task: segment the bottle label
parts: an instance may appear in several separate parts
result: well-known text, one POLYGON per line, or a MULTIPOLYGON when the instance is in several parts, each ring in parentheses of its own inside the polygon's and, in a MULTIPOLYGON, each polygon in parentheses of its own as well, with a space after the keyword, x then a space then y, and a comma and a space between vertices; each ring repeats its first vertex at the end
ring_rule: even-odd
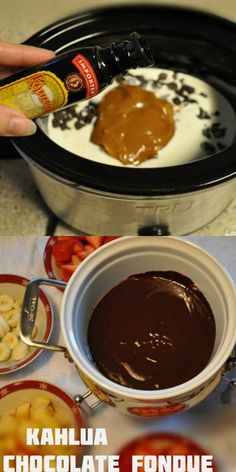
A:
POLYGON ((74 58, 72 62, 79 72, 82 79, 83 79, 86 89, 86 98, 90 98, 98 94, 99 90, 99 84, 94 70, 90 63, 83 55, 79 54, 74 58))
POLYGON ((53 73, 46 71, 41 71, 18 80, 2 87, 0 87, 0 103, 15 109, 25 114, 28 118, 32 119, 40 117, 66 105, 68 101, 68 93, 62 81, 53 73))

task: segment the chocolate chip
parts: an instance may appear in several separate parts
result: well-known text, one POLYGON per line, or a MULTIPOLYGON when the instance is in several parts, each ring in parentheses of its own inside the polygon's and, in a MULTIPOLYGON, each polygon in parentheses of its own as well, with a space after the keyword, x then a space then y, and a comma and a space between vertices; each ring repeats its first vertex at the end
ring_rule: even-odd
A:
POLYGON ((180 105, 181 103, 181 99, 180 101, 179 97, 174 97, 173 99, 173 103, 176 105, 180 105))
POLYGON ((196 114, 197 118, 202 119, 210 119, 210 115, 204 110, 202 110, 204 109, 200 107, 199 109, 199 113, 197 116, 196 114))
POLYGON ((223 150, 226 149, 227 146, 223 143, 221 142, 217 142, 217 146, 219 150, 223 150))
POLYGON ((227 130, 226 128, 220 128, 212 130, 213 134, 215 138, 221 138, 225 137, 227 130))
POLYGON ((202 132, 202 135, 208 139, 211 139, 212 137, 211 128, 207 127, 209 128, 205 128, 202 132))
POLYGON ((165 81, 168 77, 169 76, 165 73, 160 73, 158 79, 160 81, 165 81))
POLYGON ((193 94, 195 92, 195 88, 191 86, 184 84, 186 85, 183 85, 181 89, 182 91, 182 93, 193 94))
POLYGON ((171 90, 172 90, 176 91, 178 88, 176 83, 174 82, 170 82, 172 83, 167 84, 167 87, 171 90))
POLYGON ((201 146, 203 149, 206 155, 211 155, 216 153, 216 149, 215 146, 214 146, 208 142, 203 142, 202 141, 201 146))

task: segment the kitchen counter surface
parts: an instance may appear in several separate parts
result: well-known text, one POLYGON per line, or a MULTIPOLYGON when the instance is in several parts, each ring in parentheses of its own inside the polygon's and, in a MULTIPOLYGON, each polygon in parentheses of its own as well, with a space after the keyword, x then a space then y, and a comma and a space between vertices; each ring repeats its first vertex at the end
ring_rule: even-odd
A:
MULTIPOLYGON (((0 220, 0 235, 42 235, 47 234, 51 215, 40 197, 27 166, 21 159, 10 158, 11 151, 10 147, 6 159, 0 159, 0 201, 1 205, 0 220)), ((6 40, 19 42, 24 40, 39 29, 65 15, 69 15, 76 11, 77 1, 72 0, 65 2, 61 0, 57 1, 55 10, 55 0, 42 0, 37 4, 28 0, 20 0, 20 10, 18 0, 9 0, 1 7, 0 30, 0 37, 6 40)), ((236 235, 236 197, 226 210, 215 221, 193 234, 200 235, 236 235)), ((158 3, 170 4, 174 3, 183 6, 189 5, 196 8, 210 9, 214 13, 221 14, 236 21, 235 0, 226 0, 223 5, 221 0, 211 0, 207 6, 205 0, 181 0, 175 1, 163 0, 158 3)), ((80 0, 80 10, 110 3, 105 0, 80 0)), ((71 234, 70 230, 60 223, 55 229, 56 234, 71 234)), ((119 4, 128 2, 120 0, 119 4)), ((136 1, 128 3, 144 3, 136 1)))

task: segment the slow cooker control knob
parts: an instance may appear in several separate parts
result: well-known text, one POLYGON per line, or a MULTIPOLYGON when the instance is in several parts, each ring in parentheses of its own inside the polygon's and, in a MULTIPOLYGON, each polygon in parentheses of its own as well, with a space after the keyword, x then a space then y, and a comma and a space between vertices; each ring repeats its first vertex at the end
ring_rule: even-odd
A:
POLYGON ((168 225, 164 224, 160 224, 158 225, 154 225, 143 227, 138 230, 138 235, 141 236, 166 236, 170 235, 169 229, 168 225))

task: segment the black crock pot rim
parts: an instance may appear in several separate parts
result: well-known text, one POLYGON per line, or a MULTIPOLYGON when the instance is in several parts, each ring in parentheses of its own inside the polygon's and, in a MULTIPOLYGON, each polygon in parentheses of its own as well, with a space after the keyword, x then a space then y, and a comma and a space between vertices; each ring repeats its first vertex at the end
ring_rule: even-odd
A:
MULTIPOLYGON (((14 139, 16 146, 25 154, 35 161, 38 166, 55 175, 76 185, 90 188, 111 193, 144 196, 152 196, 182 194, 195 191, 228 181, 236 175, 236 167, 234 155, 234 150, 236 156, 236 143, 219 153, 199 160, 176 166, 146 169, 139 169, 114 166, 98 163, 76 155, 70 152, 53 142, 39 127, 37 133, 31 137, 14 139), (49 155, 53 156, 49 159, 43 157, 49 155), (57 161, 53 160, 56 155, 57 161)), ((130 9, 137 11, 148 8, 155 10, 169 11, 187 14, 192 13, 206 19, 232 28, 236 35, 236 25, 232 22, 219 16, 191 8, 176 7, 172 5, 144 4, 135 5, 130 3, 122 6, 117 5, 102 7, 85 11, 73 16, 62 19, 47 26, 27 40, 26 44, 42 44, 37 41, 52 28, 53 29, 65 22, 75 22, 95 15, 108 13, 130 9)))
POLYGON ((51 23, 34 34, 27 39, 22 43, 26 44, 30 44, 44 34, 49 30, 61 25, 62 24, 69 21, 73 21, 95 15, 112 11, 124 9, 127 11, 129 8, 138 10, 149 8, 155 10, 161 9, 163 11, 176 11, 184 13, 194 13, 194 15, 202 16, 203 18, 207 18, 211 20, 215 20, 221 22, 222 26, 224 23, 227 28, 231 27, 235 31, 235 22, 234 22, 215 13, 209 12, 195 7, 190 5, 188 6, 182 6, 170 4, 164 5, 166 4, 153 3, 148 1, 143 3, 135 4, 131 2, 126 3, 121 5, 117 2, 116 4, 109 4, 105 6, 92 7, 82 11, 76 14, 69 15, 62 18, 51 23))

